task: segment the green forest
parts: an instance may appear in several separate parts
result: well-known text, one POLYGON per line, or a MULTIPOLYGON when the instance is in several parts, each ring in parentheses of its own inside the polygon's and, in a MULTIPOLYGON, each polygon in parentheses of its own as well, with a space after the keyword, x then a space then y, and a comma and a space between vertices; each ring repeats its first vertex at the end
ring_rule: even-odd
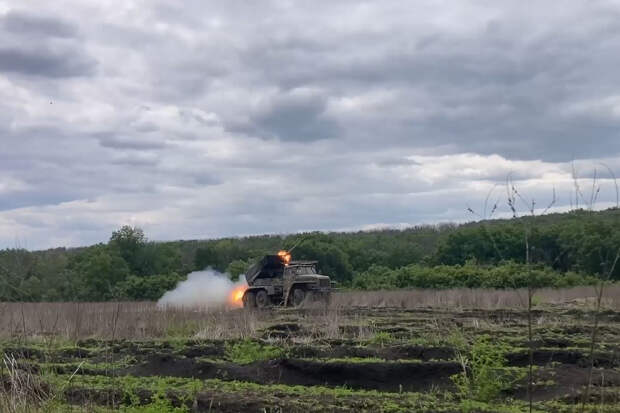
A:
POLYGON ((108 242, 81 248, 59 248, 42 251, 29 251, 22 249, 0 250, 0 301, 62 301, 155 300, 186 277, 188 273, 210 267, 235 279, 262 255, 294 247, 293 258, 317 260, 321 272, 330 276, 343 288, 373 289, 482 287, 497 288, 517 288, 533 284, 537 287, 560 287, 592 284, 602 277, 620 281, 620 263, 614 267, 620 245, 620 209, 613 208, 603 211, 578 210, 564 213, 482 221, 459 225, 453 224, 419 226, 401 230, 387 230, 254 236, 247 237, 165 242, 150 241, 140 228, 124 226, 112 233, 108 242), (529 263, 526 257, 526 244, 529 248, 529 263))

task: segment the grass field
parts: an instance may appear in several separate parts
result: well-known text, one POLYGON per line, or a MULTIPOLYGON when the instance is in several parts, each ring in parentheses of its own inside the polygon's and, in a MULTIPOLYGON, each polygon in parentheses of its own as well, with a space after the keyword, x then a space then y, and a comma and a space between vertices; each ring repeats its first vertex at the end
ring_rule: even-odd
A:
MULTIPOLYGON (((346 292, 336 294, 330 308, 275 309, 259 312, 235 310, 158 309, 154 303, 0 303, 0 335, 2 388, 0 410, 10 412, 119 411, 132 412, 284 412, 357 411, 380 412, 438 411, 527 412, 527 371, 528 361, 527 320, 524 291, 448 290, 442 291, 346 292)), ((589 353, 593 320, 594 291, 586 287, 564 290, 541 290, 534 296, 534 410, 544 412, 580 412, 582 392, 588 379, 589 353)), ((590 396, 584 411, 599 412, 620 411, 620 286, 609 287, 600 317, 590 396)))

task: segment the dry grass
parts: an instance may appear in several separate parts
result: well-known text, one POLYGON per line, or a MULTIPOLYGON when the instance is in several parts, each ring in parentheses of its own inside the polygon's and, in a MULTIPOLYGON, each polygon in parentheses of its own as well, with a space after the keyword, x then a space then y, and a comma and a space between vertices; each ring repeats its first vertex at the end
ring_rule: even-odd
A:
MULTIPOLYGON (((433 290, 421 289, 386 291, 359 291, 334 294, 333 305, 348 307, 353 306, 411 308, 427 307, 495 309, 506 308, 527 308, 527 289, 509 290, 479 289, 461 289, 433 290)), ((536 304, 553 304, 572 303, 580 305, 595 305, 596 293, 593 287, 573 287, 575 288, 557 289, 548 288, 537 290, 534 295, 536 304)), ((611 309, 620 309, 620 285, 606 286, 604 306, 611 309)))
MULTIPOLYGON (((153 302, 110 302, 106 303, 0 303, 0 338, 24 339, 29 338, 51 341, 60 337, 73 341, 86 338, 119 339, 141 339, 176 336, 210 339, 226 339, 251 337, 272 320, 272 312, 253 312, 241 310, 228 311, 224 310, 158 308, 153 302)), ((339 336, 338 326, 344 322, 342 310, 360 307, 387 307, 408 309, 429 307, 436 308, 463 309, 473 308, 493 310, 503 308, 525 309, 527 304, 527 292, 521 290, 451 289, 447 290, 354 291, 352 292, 335 292, 330 309, 312 312, 313 324, 322 326, 317 334, 327 338, 339 336)), ((593 308, 596 300, 594 288, 589 287, 578 287, 567 289, 541 289, 536 292, 534 300, 537 305, 547 305, 571 303, 582 308, 593 308)), ((620 286, 613 285, 606 288, 604 307, 616 310, 620 309, 620 286)), ((345 323, 355 325, 356 321, 350 319, 351 310, 345 323)), ((371 334, 360 327, 359 337, 371 334)))
POLYGON ((175 336, 186 336, 197 333, 198 337, 223 338, 243 338, 257 329, 256 314, 241 310, 234 311, 193 309, 158 308, 154 302, 94 302, 90 303, 0 303, 0 338, 35 338, 46 340, 59 336, 72 341, 92 337, 108 339, 136 339, 175 336))
POLYGON ((0 411, 7 413, 24 413, 36 410, 40 406, 46 403, 50 399, 49 389, 41 382, 40 378, 22 369, 18 368, 18 364, 14 356, 3 354, 2 364, 0 368, 0 383, 2 388, 0 390, 0 411))

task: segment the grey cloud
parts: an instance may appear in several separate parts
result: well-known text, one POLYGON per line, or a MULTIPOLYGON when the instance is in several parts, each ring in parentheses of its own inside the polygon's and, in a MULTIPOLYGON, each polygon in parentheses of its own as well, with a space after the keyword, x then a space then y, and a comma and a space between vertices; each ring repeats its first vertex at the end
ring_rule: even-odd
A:
POLYGON ((29 75, 57 78, 81 76, 87 76, 93 74, 96 66, 96 61, 81 52, 74 50, 57 51, 44 48, 32 49, 10 47, 8 48, 0 48, 0 72, 11 72, 29 75))
MULTIPOLYGON (((620 126, 620 56, 620 7, 610 3, 568 0, 558 7, 547 1, 533 8, 518 1, 454 3, 447 14, 444 5, 388 0, 378 3, 342 2, 209 2, 190 0, 179 3, 157 0, 129 12, 119 12, 119 3, 68 1, 60 17, 55 3, 45 2, 0 16, 0 73, 0 115, 0 177, 9 176, 0 201, 0 245, 10 245, 14 232, 31 238, 31 245, 49 246, 50 240, 67 239, 76 244, 106 240, 111 229, 129 220, 143 226, 151 238, 163 239, 364 227, 378 223, 427 222, 468 218, 464 203, 482 204, 491 184, 502 184, 513 159, 541 159, 546 167, 519 167, 514 180, 538 186, 532 196, 543 202, 555 184, 565 206, 570 188, 553 180, 571 173, 562 162, 577 158, 584 179, 591 175, 583 165, 604 159, 620 177, 620 126), (468 162, 448 157, 438 167, 410 158, 465 153, 502 155, 498 158, 476 157, 468 162), (92 221, 100 227, 82 234, 92 221), (38 227, 28 234, 28 222, 38 227), (72 226, 67 216, 82 224, 72 226)), ((609 179, 604 181, 602 200, 616 199, 609 179)))
POLYGON ((405 166, 420 165, 420 163, 414 160, 402 157, 385 157, 375 161, 376 164, 381 167, 394 167, 405 166))
MULTIPOLYGON (((218 41, 199 41, 200 47, 183 50, 183 42, 160 39, 159 45, 173 54, 181 46, 176 58, 161 60, 162 54, 154 54, 155 73, 162 87, 155 89, 161 99, 194 99, 202 95, 222 112, 228 130, 260 137, 302 142, 335 137, 348 137, 354 145, 368 148, 389 143, 413 150, 424 148, 440 148, 454 153, 470 151, 514 157, 566 160, 584 151, 583 136, 588 133, 616 153, 620 150, 613 130, 619 127, 617 120, 594 120, 576 115, 569 119, 554 112, 554 108, 610 91, 616 81, 613 69, 618 63, 611 52, 619 26, 609 11, 592 9, 580 30, 574 30, 562 22, 541 22, 510 11, 510 7, 482 24, 472 26, 465 34, 435 28, 421 32, 407 22, 408 8, 396 2, 393 13, 377 15, 377 19, 385 18, 382 30, 365 29, 362 21, 354 30, 343 30, 337 25, 324 24, 316 10, 285 11, 276 27, 274 20, 265 18, 275 6, 264 8, 214 8, 213 16, 230 25, 219 31, 209 29, 204 20, 196 20, 192 10, 202 6, 191 2, 181 7, 161 6, 159 10, 171 23, 183 28, 196 27, 218 41), (375 110, 359 111, 348 118, 326 111, 325 101, 357 94, 367 89, 400 91, 401 97, 375 110), (234 100, 211 98, 219 85, 245 89, 247 95, 234 100), (291 97, 288 91, 300 88, 320 88, 323 94, 318 96, 291 97), (244 98, 261 102, 255 108, 244 106, 244 98), (274 98, 264 91, 274 88, 281 90, 274 98), (420 108, 427 113, 421 117, 409 115, 420 108), (314 20, 317 26, 305 26, 299 22, 314 20), (255 17, 249 22, 243 21, 244 12, 255 17), (532 27, 527 37, 523 35, 523 27, 532 27), (596 81, 586 75, 597 72, 596 81)), ((582 156, 600 156, 602 145, 591 145, 582 156)))
POLYGON ((146 138, 130 136, 122 136, 103 134, 97 136, 101 146, 106 148, 117 149, 142 150, 159 149, 165 148, 166 144, 158 140, 146 138))
MULTIPOLYGON (((371 146, 387 142, 412 148, 445 146, 453 152, 472 151, 489 154, 498 153, 511 157, 565 161, 576 156, 588 157, 620 152, 620 118, 604 120, 575 115, 569 118, 557 114, 557 108, 590 97, 605 97, 606 93, 614 93, 617 76, 614 69, 620 62, 611 45, 618 47, 619 20, 594 14, 601 24, 600 28, 588 25, 580 32, 561 27, 543 29, 526 37, 522 36, 522 24, 506 15, 467 36, 440 33, 408 42, 404 33, 361 34, 359 39, 348 38, 328 31, 308 48, 300 36, 316 34, 300 30, 287 41, 280 39, 258 41, 245 57, 247 65, 263 75, 263 80, 283 88, 319 86, 332 97, 348 96, 370 87, 377 90, 400 90, 402 97, 379 110, 380 114, 361 112, 348 119, 330 118, 331 123, 340 127, 338 136, 347 136, 357 144, 371 146), (422 108, 427 114, 421 117, 397 115, 422 108), (595 139, 599 145, 583 145, 587 139, 595 139), (597 73, 597 79, 589 77, 588 73, 597 73)), ((299 112, 290 104, 290 112, 275 110, 252 120, 257 133, 268 131, 278 136, 306 130, 307 126, 295 118, 299 112)), ((306 108, 305 120, 313 119, 315 111, 306 108)), ((316 130, 324 129, 313 125, 316 130)))
POLYGON ((214 174, 204 173, 196 173, 192 175, 195 183, 201 186, 214 185, 221 184, 223 181, 219 178, 213 175, 214 174))
POLYGON ((33 190, 12 192, 9 196, 0 196, 0 211, 12 210, 17 208, 37 206, 53 205, 72 200, 76 198, 76 192, 60 188, 50 188, 46 190, 39 189, 33 190))
POLYGON ((150 156, 140 156, 124 155, 113 159, 110 163, 114 165, 123 165, 140 167, 141 166, 154 166, 158 164, 158 159, 154 157, 150 156))
POLYGON ((293 91, 286 93, 280 94, 263 102, 254 110, 246 124, 229 125, 233 131, 238 130, 254 134, 264 138, 275 138, 285 141, 299 141, 306 142, 339 137, 340 129, 336 121, 326 113, 327 101, 326 97, 314 92, 298 91, 293 91))
POLYGON ((126 195, 124 196, 131 195, 139 194, 142 196, 149 194, 156 194, 159 192, 156 184, 152 183, 143 183, 144 179, 141 179, 134 182, 113 182, 110 186, 109 190, 117 194, 126 195))
POLYGON ((23 34, 30 34, 64 38, 74 37, 78 34, 76 26, 57 17, 41 16, 20 11, 10 11, 0 18, 0 27, 4 27, 9 32, 23 34))
POLYGON ((5 14, 0 16, 0 72, 52 78, 68 78, 94 75, 98 62, 85 51, 85 41, 79 37, 77 25, 71 23, 63 18, 53 15, 11 10, 5 14))

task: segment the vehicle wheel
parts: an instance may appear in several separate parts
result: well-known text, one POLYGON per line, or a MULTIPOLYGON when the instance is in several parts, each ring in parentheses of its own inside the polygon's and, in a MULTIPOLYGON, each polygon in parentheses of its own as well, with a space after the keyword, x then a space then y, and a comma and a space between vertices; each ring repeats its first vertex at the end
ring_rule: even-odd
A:
POLYGON ((265 290, 259 290, 256 294, 255 301, 256 299, 256 306, 259 308, 265 308, 269 306, 270 302, 269 296, 265 290))
POLYGON ((293 306, 298 307, 302 304, 305 298, 305 291, 301 288, 294 288, 292 292, 292 302, 293 306))
POLYGON ((250 291, 246 291, 244 294, 242 299, 244 308, 255 308, 256 306, 256 298, 254 292, 250 291))

